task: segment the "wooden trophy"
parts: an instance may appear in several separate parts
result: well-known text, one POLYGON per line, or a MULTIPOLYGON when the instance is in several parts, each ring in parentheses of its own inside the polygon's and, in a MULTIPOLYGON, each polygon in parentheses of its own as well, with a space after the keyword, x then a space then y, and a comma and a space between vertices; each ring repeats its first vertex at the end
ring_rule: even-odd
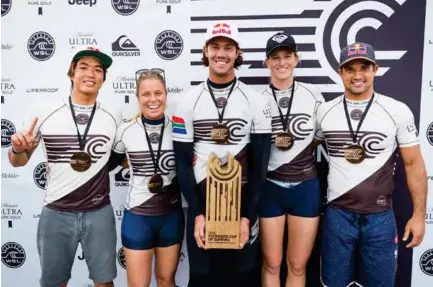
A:
POLYGON ((240 219, 241 197, 241 166, 237 160, 230 154, 228 154, 227 164, 221 166, 221 160, 213 154, 208 158, 207 173, 206 200, 206 216, 205 239, 205 246, 209 249, 240 249, 240 219))

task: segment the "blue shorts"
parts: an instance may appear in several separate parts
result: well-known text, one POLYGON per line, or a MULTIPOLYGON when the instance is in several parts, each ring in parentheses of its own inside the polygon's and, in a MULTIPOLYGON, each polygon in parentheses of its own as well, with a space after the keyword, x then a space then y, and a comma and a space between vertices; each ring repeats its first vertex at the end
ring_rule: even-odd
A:
POLYGON ((145 250, 152 249, 156 247, 166 247, 181 243, 183 241, 184 233, 184 224, 185 220, 182 208, 178 208, 170 213, 162 215, 138 215, 126 210, 124 212, 121 228, 121 236, 123 247, 133 250, 145 250))
POLYGON ((40 286, 47 287, 56 287, 68 282, 71 277, 71 271, 76 255, 78 244, 81 243, 83 254, 89 270, 89 278, 97 283, 105 283, 113 281, 116 277, 117 273, 116 264, 116 245, 117 241, 116 224, 112 206, 110 204, 98 210, 86 212, 70 212, 54 210, 48 207, 43 208, 39 220, 37 232, 37 246, 40 259, 41 269, 42 273, 40 281, 40 286))
POLYGON ((259 216, 262 218, 267 218, 276 217, 287 214, 302 217, 316 217, 320 215, 321 211, 321 193, 319 181, 317 177, 312 178, 314 179, 307 180, 290 188, 283 187, 269 180, 266 183, 266 189, 261 193, 261 197, 259 203, 259 216))
POLYGON ((398 240, 395 220, 393 210, 371 214, 360 214, 351 212, 331 206, 329 206, 326 211, 324 217, 322 235, 321 265, 322 271, 321 278, 323 286, 341 287, 345 287, 355 280, 365 287, 385 287, 394 286, 397 263, 398 240))

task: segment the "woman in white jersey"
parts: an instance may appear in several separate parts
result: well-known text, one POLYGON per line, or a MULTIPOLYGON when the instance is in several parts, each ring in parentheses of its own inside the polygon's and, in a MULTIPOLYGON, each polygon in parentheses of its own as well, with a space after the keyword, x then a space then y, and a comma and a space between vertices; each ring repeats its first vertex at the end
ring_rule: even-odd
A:
POLYGON ((288 242, 286 260, 288 268, 286 286, 305 286, 306 280, 306 266, 312 250, 318 228, 321 205, 321 194, 314 160, 312 143, 315 131, 315 112, 319 104, 323 101, 323 97, 313 92, 310 85, 294 81, 293 72, 298 62, 297 46, 293 37, 279 32, 267 41, 265 64, 271 71, 271 84, 261 93, 268 96, 272 110, 272 143, 270 159, 268 168, 266 189, 262 194, 259 204, 260 232, 263 255, 262 276, 262 286, 280 286, 280 270, 283 254, 283 240, 286 221, 288 229, 288 242))
POLYGON ((146 70, 136 72, 137 86, 137 98, 141 111, 137 116, 119 126, 113 151, 112 161, 118 165, 126 152, 131 175, 121 230, 121 236, 126 258, 126 266, 128 286, 150 286, 153 254, 156 258, 155 267, 155 275, 158 286, 174 286, 175 273, 177 268, 184 231, 184 217, 181 205, 180 190, 177 183, 172 142, 172 124, 169 117, 164 115, 166 104, 167 94, 163 71, 159 69, 146 70))

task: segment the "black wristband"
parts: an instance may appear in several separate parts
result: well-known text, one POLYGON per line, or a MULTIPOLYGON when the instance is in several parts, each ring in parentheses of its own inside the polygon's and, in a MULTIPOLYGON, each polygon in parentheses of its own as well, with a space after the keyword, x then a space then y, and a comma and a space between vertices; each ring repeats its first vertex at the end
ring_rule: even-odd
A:
POLYGON ((16 152, 13 148, 12 146, 11 149, 11 150, 13 154, 17 155, 25 152, 25 150, 20 152, 16 152))

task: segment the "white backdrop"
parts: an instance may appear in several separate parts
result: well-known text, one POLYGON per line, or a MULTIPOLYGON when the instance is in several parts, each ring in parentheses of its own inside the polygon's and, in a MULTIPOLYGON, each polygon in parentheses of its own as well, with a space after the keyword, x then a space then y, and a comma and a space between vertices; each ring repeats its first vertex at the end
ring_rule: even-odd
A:
MULTIPOLYGON (((38 286, 40 270, 36 246, 36 228, 44 196, 45 172, 43 152, 38 149, 26 167, 12 168, 7 159, 7 148, 10 142, 10 135, 30 117, 34 104, 69 95, 70 84, 66 74, 71 56, 86 46, 95 46, 113 56, 113 66, 109 69, 106 81, 100 93, 99 100, 112 102, 122 108, 125 118, 136 111, 134 72, 139 69, 156 67, 165 69, 169 92, 169 105, 182 100, 181 94, 196 82, 203 81, 207 76, 206 69, 200 65, 201 51, 205 28, 210 21, 226 19, 235 21, 241 29, 240 34, 245 63, 236 74, 259 91, 266 83, 268 71, 259 65, 263 59, 266 40, 275 33, 283 30, 292 34, 300 45, 301 65, 296 71, 296 77, 316 84, 319 90, 329 97, 341 91, 341 83, 330 59, 337 56, 342 45, 340 31, 346 30, 345 44, 355 41, 365 27, 379 31, 383 21, 387 21, 417 0, 366 1, 362 0, 315 1, 311 0, 277 1, 263 1, 109 0, 53 0, 49 1, 17 0, 1 0, 2 57, 1 68, 2 107, 1 111, 2 139, 2 192, 1 196, 2 214, 2 286, 38 286), (381 17, 370 17, 367 12, 373 10, 380 13, 381 17), (359 20, 348 19, 353 15, 360 15, 359 20), (327 27, 332 17, 333 27, 327 27), (350 28, 344 25, 350 20, 350 28)), ((429 191, 433 191, 433 86, 433 0, 427 0, 424 45, 423 76, 419 81, 422 86, 419 127, 421 142, 429 176, 429 191)), ((424 243, 413 252, 412 287, 433 286, 433 196, 429 195, 426 231, 424 243)), ((118 252, 121 246, 120 226, 128 179, 128 171, 119 169, 111 174, 111 197, 118 221, 118 252)), ((79 248, 69 285, 73 287, 88 287, 93 286, 79 248)), ((392 72, 395 65, 404 59, 406 51, 399 49, 377 51, 377 58, 384 61, 379 72, 379 77, 392 72)), ((177 276, 177 285, 183 287, 188 283, 188 257, 184 246, 177 276)), ((126 286, 126 274, 119 255, 118 276, 115 282, 116 286, 126 286)), ((406 96, 419 98, 419 94, 406 96)))

